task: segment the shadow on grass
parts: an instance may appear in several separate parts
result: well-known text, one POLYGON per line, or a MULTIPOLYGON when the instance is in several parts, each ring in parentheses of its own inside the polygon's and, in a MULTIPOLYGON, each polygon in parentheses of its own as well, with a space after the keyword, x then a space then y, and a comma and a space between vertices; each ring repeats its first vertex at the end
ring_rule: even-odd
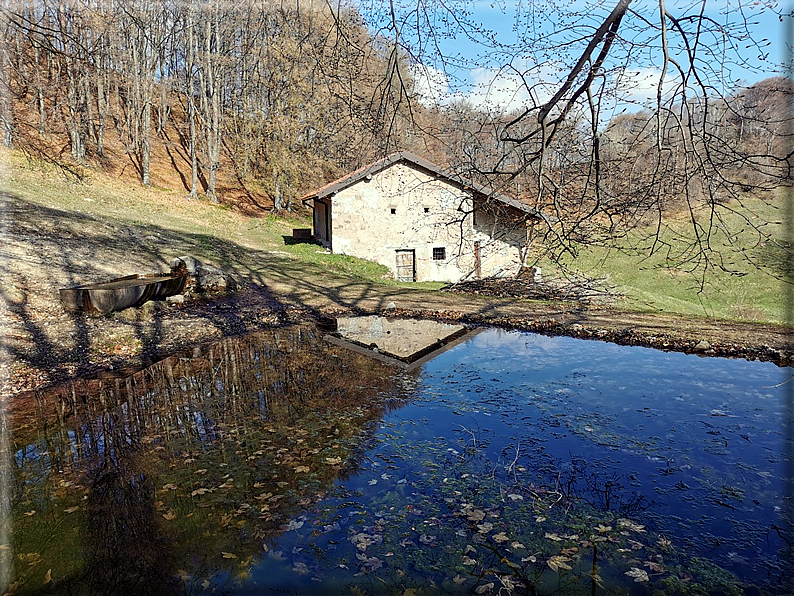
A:
MULTIPOLYGON (((387 287, 365 280, 337 276, 322 266, 308 263, 283 252, 253 250, 210 234, 180 232, 150 224, 132 225, 92 215, 37 205, 11 193, 0 194, 0 208, 6 220, 6 243, 0 249, 0 273, 5 281, 0 287, 0 298, 4 303, 12 332, 5 335, 1 344, 13 360, 46 369, 51 381, 95 370, 100 360, 95 347, 103 342, 106 329, 82 313, 68 313, 61 307, 57 288, 93 281, 101 281, 126 274, 167 270, 170 259, 187 254, 223 267, 246 281, 247 289, 238 295, 195 301, 187 311, 174 309, 155 313, 149 320, 137 319, 125 321, 113 316, 113 326, 122 326, 133 335, 140 348, 124 359, 144 359, 162 355, 180 346, 165 334, 164 321, 177 319, 182 315, 209 325, 225 337, 273 325, 273 316, 267 322, 257 323, 265 313, 276 315, 276 322, 287 322, 286 309, 299 307, 308 318, 324 319, 328 310, 367 313, 383 310, 390 301, 409 296, 415 305, 422 302, 421 293, 411 288, 387 287)), ((481 314, 491 307, 484 302, 481 314)))
POLYGON ((301 245, 301 244, 318 246, 322 246, 319 242, 312 238, 303 239, 301 238, 295 238, 292 236, 286 235, 282 235, 283 240, 285 246, 301 245))

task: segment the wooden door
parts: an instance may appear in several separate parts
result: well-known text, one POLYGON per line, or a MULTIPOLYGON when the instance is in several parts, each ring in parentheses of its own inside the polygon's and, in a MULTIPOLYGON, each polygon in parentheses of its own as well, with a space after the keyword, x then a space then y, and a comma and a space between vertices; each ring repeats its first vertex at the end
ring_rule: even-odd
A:
POLYGON ((415 281, 415 250, 396 250, 396 263, 397 281, 410 282, 415 281))
POLYGON ((331 229, 330 206, 324 202, 315 200, 314 207, 314 231, 315 237, 319 240, 326 240, 330 245, 331 239, 331 229))

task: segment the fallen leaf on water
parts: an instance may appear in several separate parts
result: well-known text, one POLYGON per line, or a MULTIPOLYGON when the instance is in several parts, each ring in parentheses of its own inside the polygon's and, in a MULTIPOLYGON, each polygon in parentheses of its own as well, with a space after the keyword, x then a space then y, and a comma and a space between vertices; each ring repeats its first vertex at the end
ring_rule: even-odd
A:
POLYGON ((177 490, 177 485, 173 484, 166 484, 161 488, 164 490, 177 490))
POLYGON ((594 580, 598 587, 604 589, 603 580, 599 574, 593 574, 589 576, 594 580))
POLYGON ((505 542, 509 539, 507 535, 503 532, 498 533, 492 536, 492 537, 496 542, 500 543, 505 542))
POLYGON ((46 584, 50 583, 52 580, 52 571, 50 567, 46 573, 44 578, 44 582, 42 583, 46 584))
POLYGON ((612 530, 612 526, 605 526, 601 524, 600 523, 597 527, 596 525, 596 530, 600 533, 602 533, 607 532, 612 530))
POLYGON ((360 566, 360 570, 364 573, 370 573, 375 571, 382 567, 383 563, 376 557, 368 557, 364 554, 360 553, 356 553, 356 558, 363 562, 360 566))
POLYGON ((453 582, 458 585, 465 583, 466 579, 459 574, 455 574, 457 575, 453 578, 453 582))
POLYGON ((209 471, 206 469, 200 469, 196 470, 195 474, 199 474, 202 475, 207 473, 209 471))
POLYGON ((34 515, 37 512, 34 510, 30 510, 32 511, 25 512, 24 515, 29 517, 30 516, 34 515))
POLYGON ((474 589, 475 593, 480 594, 484 594, 493 590, 495 584, 492 582, 490 582, 479 586, 474 589))
POLYGON ((619 519, 617 523, 619 527, 628 529, 633 531, 640 532, 644 532, 644 526, 630 520, 626 519, 619 519))
POLYGON ((374 544, 380 544, 382 541, 382 536, 373 534, 363 533, 357 533, 350 538, 350 540, 356 547, 359 551, 366 551, 368 547, 374 544))
POLYGON ((227 552, 222 551, 222 555, 224 559, 236 559, 238 558, 235 554, 227 552))
MULTIPOLYGON (((499 579, 508 594, 511 594, 514 589, 515 589, 516 585, 510 577, 506 576, 499 577, 499 579)), ((500 590, 501 593, 501 587, 500 590)))
POLYGON ((169 510, 168 512, 162 515, 164 519, 171 521, 172 520, 176 519, 177 517, 176 513, 172 510, 169 510))
POLYGON ((645 561, 644 566, 648 567, 652 572, 657 573, 664 573, 666 570, 664 565, 651 561, 645 561))
POLYGON ((294 469, 296 473, 306 473, 310 471, 310 468, 307 466, 298 466, 294 469))
POLYGON ((516 549, 523 549, 527 548, 521 543, 517 541, 515 541, 510 544, 511 548, 516 549))
POLYGON ((203 589, 206 590, 209 588, 211 584, 209 580, 205 579, 204 581, 203 579, 202 585, 201 583, 203 589))
POLYGON ((462 562, 464 566, 472 566, 477 564, 477 563, 476 559, 471 558, 467 556, 464 556, 462 562))
POLYGON ((565 556, 552 556, 547 562, 548 566, 554 571, 559 573, 559 569, 569 570, 573 569, 567 564, 567 561, 570 561, 570 558, 565 556))
POLYGON ((80 509, 79 508, 78 506, 73 506, 75 507, 70 507, 64 510, 65 513, 70 514, 80 509))
POLYGON ((562 541, 563 539, 555 533, 545 533, 545 538, 550 539, 554 541, 562 541))
POLYGON ((305 524, 303 523, 305 522, 294 519, 284 526, 285 531, 296 530, 300 528, 305 524))
POLYGON ((300 575, 304 575, 309 573, 309 570, 306 564, 302 562, 297 562, 292 569, 292 571, 300 575))
POLYGON ((649 581, 649 577, 647 573, 643 570, 635 567, 632 567, 629 571, 625 572, 625 576, 626 575, 633 578, 635 582, 645 582, 649 581))
POLYGON ((325 459, 326 463, 330 464, 331 465, 336 465, 340 464, 342 460, 341 459, 340 457, 326 457, 325 459))

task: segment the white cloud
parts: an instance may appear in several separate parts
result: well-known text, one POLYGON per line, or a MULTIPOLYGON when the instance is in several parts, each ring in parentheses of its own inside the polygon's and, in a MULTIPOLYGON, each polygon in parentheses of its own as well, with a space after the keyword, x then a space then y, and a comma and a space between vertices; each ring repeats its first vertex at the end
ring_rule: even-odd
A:
MULTIPOLYGON (((641 69, 626 69, 615 77, 617 96, 620 101, 646 105, 655 103, 660 78, 661 70, 653 67, 641 69)), ((680 78, 674 73, 668 71, 662 85, 663 100, 669 98, 675 91, 680 82, 680 78)))
POLYGON ((427 65, 417 63, 410 67, 410 73, 414 82, 414 93, 417 99, 426 106, 445 103, 448 99, 450 95, 450 89, 449 80, 447 76, 443 71, 427 65))
POLYGON ((557 74, 553 64, 546 64, 539 66, 528 66, 525 60, 520 63, 501 68, 476 67, 466 72, 465 83, 455 88, 451 85, 449 77, 442 71, 426 65, 418 64, 412 66, 411 71, 414 82, 414 89, 417 99, 425 105, 442 105, 457 100, 464 100, 480 110, 494 112, 506 112, 543 103, 551 97, 557 82, 553 77, 557 74))
POLYGON ((470 76, 473 82, 471 89, 468 93, 463 94, 467 100, 480 110, 494 112, 504 112, 528 106, 532 103, 530 93, 521 75, 511 70, 488 68, 476 68, 470 71, 470 76))
MULTIPOLYGON (((418 100, 425 105, 444 105, 457 100, 464 100, 477 109, 494 113, 504 113, 523 108, 542 105, 549 100, 562 83, 567 72, 555 61, 533 66, 526 58, 503 68, 483 67, 474 68, 465 73, 463 84, 453 85, 446 73, 431 66, 416 64, 411 67, 415 94, 418 100)), ((655 103, 660 74, 660 69, 653 67, 633 69, 624 69, 612 75, 610 96, 614 98, 613 108, 635 108, 655 103)), ((668 99, 677 89, 681 79, 677 74, 668 70, 662 88, 664 98, 668 99)), ((604 113, 609 110, 609 103, 602 103, 604 113)))

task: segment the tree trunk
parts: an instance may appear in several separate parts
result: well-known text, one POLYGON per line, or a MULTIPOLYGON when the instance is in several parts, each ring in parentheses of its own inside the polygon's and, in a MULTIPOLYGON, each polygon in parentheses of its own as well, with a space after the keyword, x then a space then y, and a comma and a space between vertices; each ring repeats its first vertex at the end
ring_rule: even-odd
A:
POLYGON ((196 113, 194 79, 194 73, 196 57, 197 53, 192 8, 188 5, 188 12, 187 33, 188 35, 186 56, 187 54, 185 92, 187 97, 189 129, 189 147, 191 166, 191 183, 190 196, 194 198, 198 195, 198 163, 197 150, 196 113))
POLYGON ((100 68, 96 73, 97 105, 98 120, 96 130, 96 135, 97 155, 104 158, 104 138, 105 124, 109 111, 109 102, 108 95, 105 84, 105 80, 106 74, 104 68, 100 68))
POLYGON ((0 44, 0 115, 3 125, 3 137, 2 144, 6 147, 11 147, 13 143, 13 120, 11 108, 11 100, 10 95, 11 91, 10 80, 11 73, 10 64, 10 59, 7 47, 7 43, 4 42, 0 44))
MULTIPOLYGON (((142 118, 142 129, 140 141, 141 168, 142 172, 142 183, 147 187, 151 185, 150 174, 150 165, 151 133, 150 129, 151 125, 151 94, 149 91, 144 102, 142 118)), ((146 87, 149 88, 151 83, 147 81, 146 87)))

